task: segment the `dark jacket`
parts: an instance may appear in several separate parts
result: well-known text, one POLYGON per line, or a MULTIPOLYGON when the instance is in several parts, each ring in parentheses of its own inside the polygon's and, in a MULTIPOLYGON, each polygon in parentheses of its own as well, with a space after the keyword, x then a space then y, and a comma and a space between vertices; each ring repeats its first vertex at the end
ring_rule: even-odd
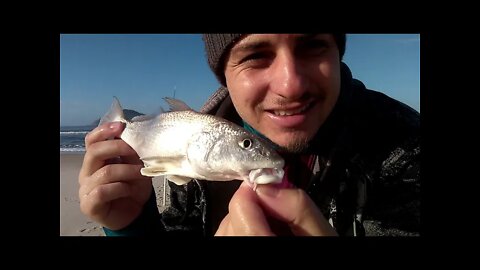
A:
MULTIPOLYGON (((307 153, 315 156, 315 165, 309 176, 299 186, 306 191, 340 235, 420 235, 420 229, 420 133, 420 114, 406 105, 381 93, 367 89, 362 82, 352 78, 349 68, 342 63, 342 77, 340 97, 331 114, 313 139, 307 153)), ((105 230, 107 235, 158 233, 204 235, 214 235, 222 219, 228 212, 228 203, 242 181, 233 181, 223 182, 194 180, 183 186, 177 186, 169 181, 171 205, 160 215, 157 211, 154 192, 142 215, 133 223, 125 229, 118 231, 105 230)), ((235 110, 226 89, 222 87, 214 93, 200 111, 220 116, 241 125, 242 121, 235 110)))

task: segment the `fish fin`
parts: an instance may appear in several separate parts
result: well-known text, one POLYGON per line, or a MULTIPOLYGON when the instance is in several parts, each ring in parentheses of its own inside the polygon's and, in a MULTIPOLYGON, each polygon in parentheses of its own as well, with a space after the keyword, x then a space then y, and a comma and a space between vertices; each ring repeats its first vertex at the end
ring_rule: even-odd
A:
POLYGON ((187 177, 175 175, 169 175, 165 177, 168 178, 166 179, 176 184, 177 185, 182 185, 186 184, 194 179, 187 177))
POLYGON ((153 166, 158 165, 175 163, 175 164, 183 162, 186 158, 186 156, 184 155, 180 155, 176 156, 152 156, 139 158, 147 165, 145 166, 153 166))
POLYGON ((141 169, 141 174, 145 176, 152 177, 160 176, 165 174, 166 171, 162 170, 162 168, 158 167, 146 167, 141 169))
POLYGON ((164 113, 168 112, 166 111, 161 107, 158 107, 160 108, 153 113, 148 115, 140 115, 136 116, 131 119, 131 122, 141 122, 153 119, 164 113))
POLYGON ((114 99, 111 106, 109 111, 100 119, 99 126, 107 122, 112 122, 119 121, 125 123, 127 122, 124 117, 123 109, 122 108, 118 99, 114 95, 114 99))
POLYGON ((170 173, 176 169, 182 166, 182 164, 185 160, 187 156, 181 155, 179 156, 173 156, 169 157, 155 156, 140 158, 143 162, 145 167, 141 169, 142 175, 152 177, 163 175, 170 173))
POLYGON ((195 111, 187 105, 187 104, 180 100, 172 98, 166 97, 162 98, 167 102, 170 107, 170 111, 186 111, 190 110, 191 111, 195 111))

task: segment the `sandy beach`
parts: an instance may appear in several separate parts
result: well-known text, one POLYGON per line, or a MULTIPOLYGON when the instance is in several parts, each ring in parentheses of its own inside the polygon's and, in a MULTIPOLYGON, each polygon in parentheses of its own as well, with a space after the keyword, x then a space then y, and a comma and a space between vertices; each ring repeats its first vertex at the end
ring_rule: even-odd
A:
MULTIPOLYGON (((102 230, 100 225, 93 221, 89 220, 86 216, 81 213, 78 195, 78 190, 79 186, 78 181, 78 176, 83 160, 84 153, 69 153, 61 152, 60 155, 60 236, 104 236, 103 230, 102 230)), ((161 212, 168 204, 168 198, 163 206, 163 178, 154 178, 153 183, 157 197, 157 206, 161 212)))

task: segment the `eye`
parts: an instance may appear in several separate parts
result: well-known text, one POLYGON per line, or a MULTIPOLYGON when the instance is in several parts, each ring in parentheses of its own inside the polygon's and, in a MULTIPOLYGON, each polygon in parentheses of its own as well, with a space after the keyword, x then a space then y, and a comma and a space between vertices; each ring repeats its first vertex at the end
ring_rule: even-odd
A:
POLYGON ((255 52, 248 55, 241 59, 240 63, 251 68, 261 68, 269 65, 269 64, 272 60, 274 56, 274 54, 270 52, 260 51, 262 52, 255 52))
POLYGON ((328 42, 324 40, 318 39, 313 39, 306 42, 305 42, 304 46, 305 48, 318 49, 324 48, 328 47, 328 42))
POLYGON ((311 55, 322 55, 330 46, 329 42, 326 40, 319 38, 321 39, 308 39, 302 42, 298 45, 297 50, 300 55, 310 56, 311 55))
POLYGON ((239 144, 242 148, 247 149, 251 148, 252 143, 253 144, 251 140, 252 139, 247 139, 249 138, 245 139, 239 142, 239 144))
POLYGON ((249 55, 248 55, 242 59, 242 62, 247 62, 245 61, 260 59, 265 57, 265 53, 257 52, 258 53, 253 53, 249 55))

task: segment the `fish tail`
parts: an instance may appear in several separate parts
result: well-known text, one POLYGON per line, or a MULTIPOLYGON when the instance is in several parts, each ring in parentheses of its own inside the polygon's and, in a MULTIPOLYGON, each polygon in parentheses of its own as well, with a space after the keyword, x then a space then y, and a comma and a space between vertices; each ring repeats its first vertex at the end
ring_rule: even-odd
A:
POLYGON ((102 117, 98 125, 102 125, 103 123, 110 122, 114 122, 119 121, 125 123, 127 122, 124 116, 123 110, 118 99, 114 95, 114 99, 111 106, 109 111, 102 117))

